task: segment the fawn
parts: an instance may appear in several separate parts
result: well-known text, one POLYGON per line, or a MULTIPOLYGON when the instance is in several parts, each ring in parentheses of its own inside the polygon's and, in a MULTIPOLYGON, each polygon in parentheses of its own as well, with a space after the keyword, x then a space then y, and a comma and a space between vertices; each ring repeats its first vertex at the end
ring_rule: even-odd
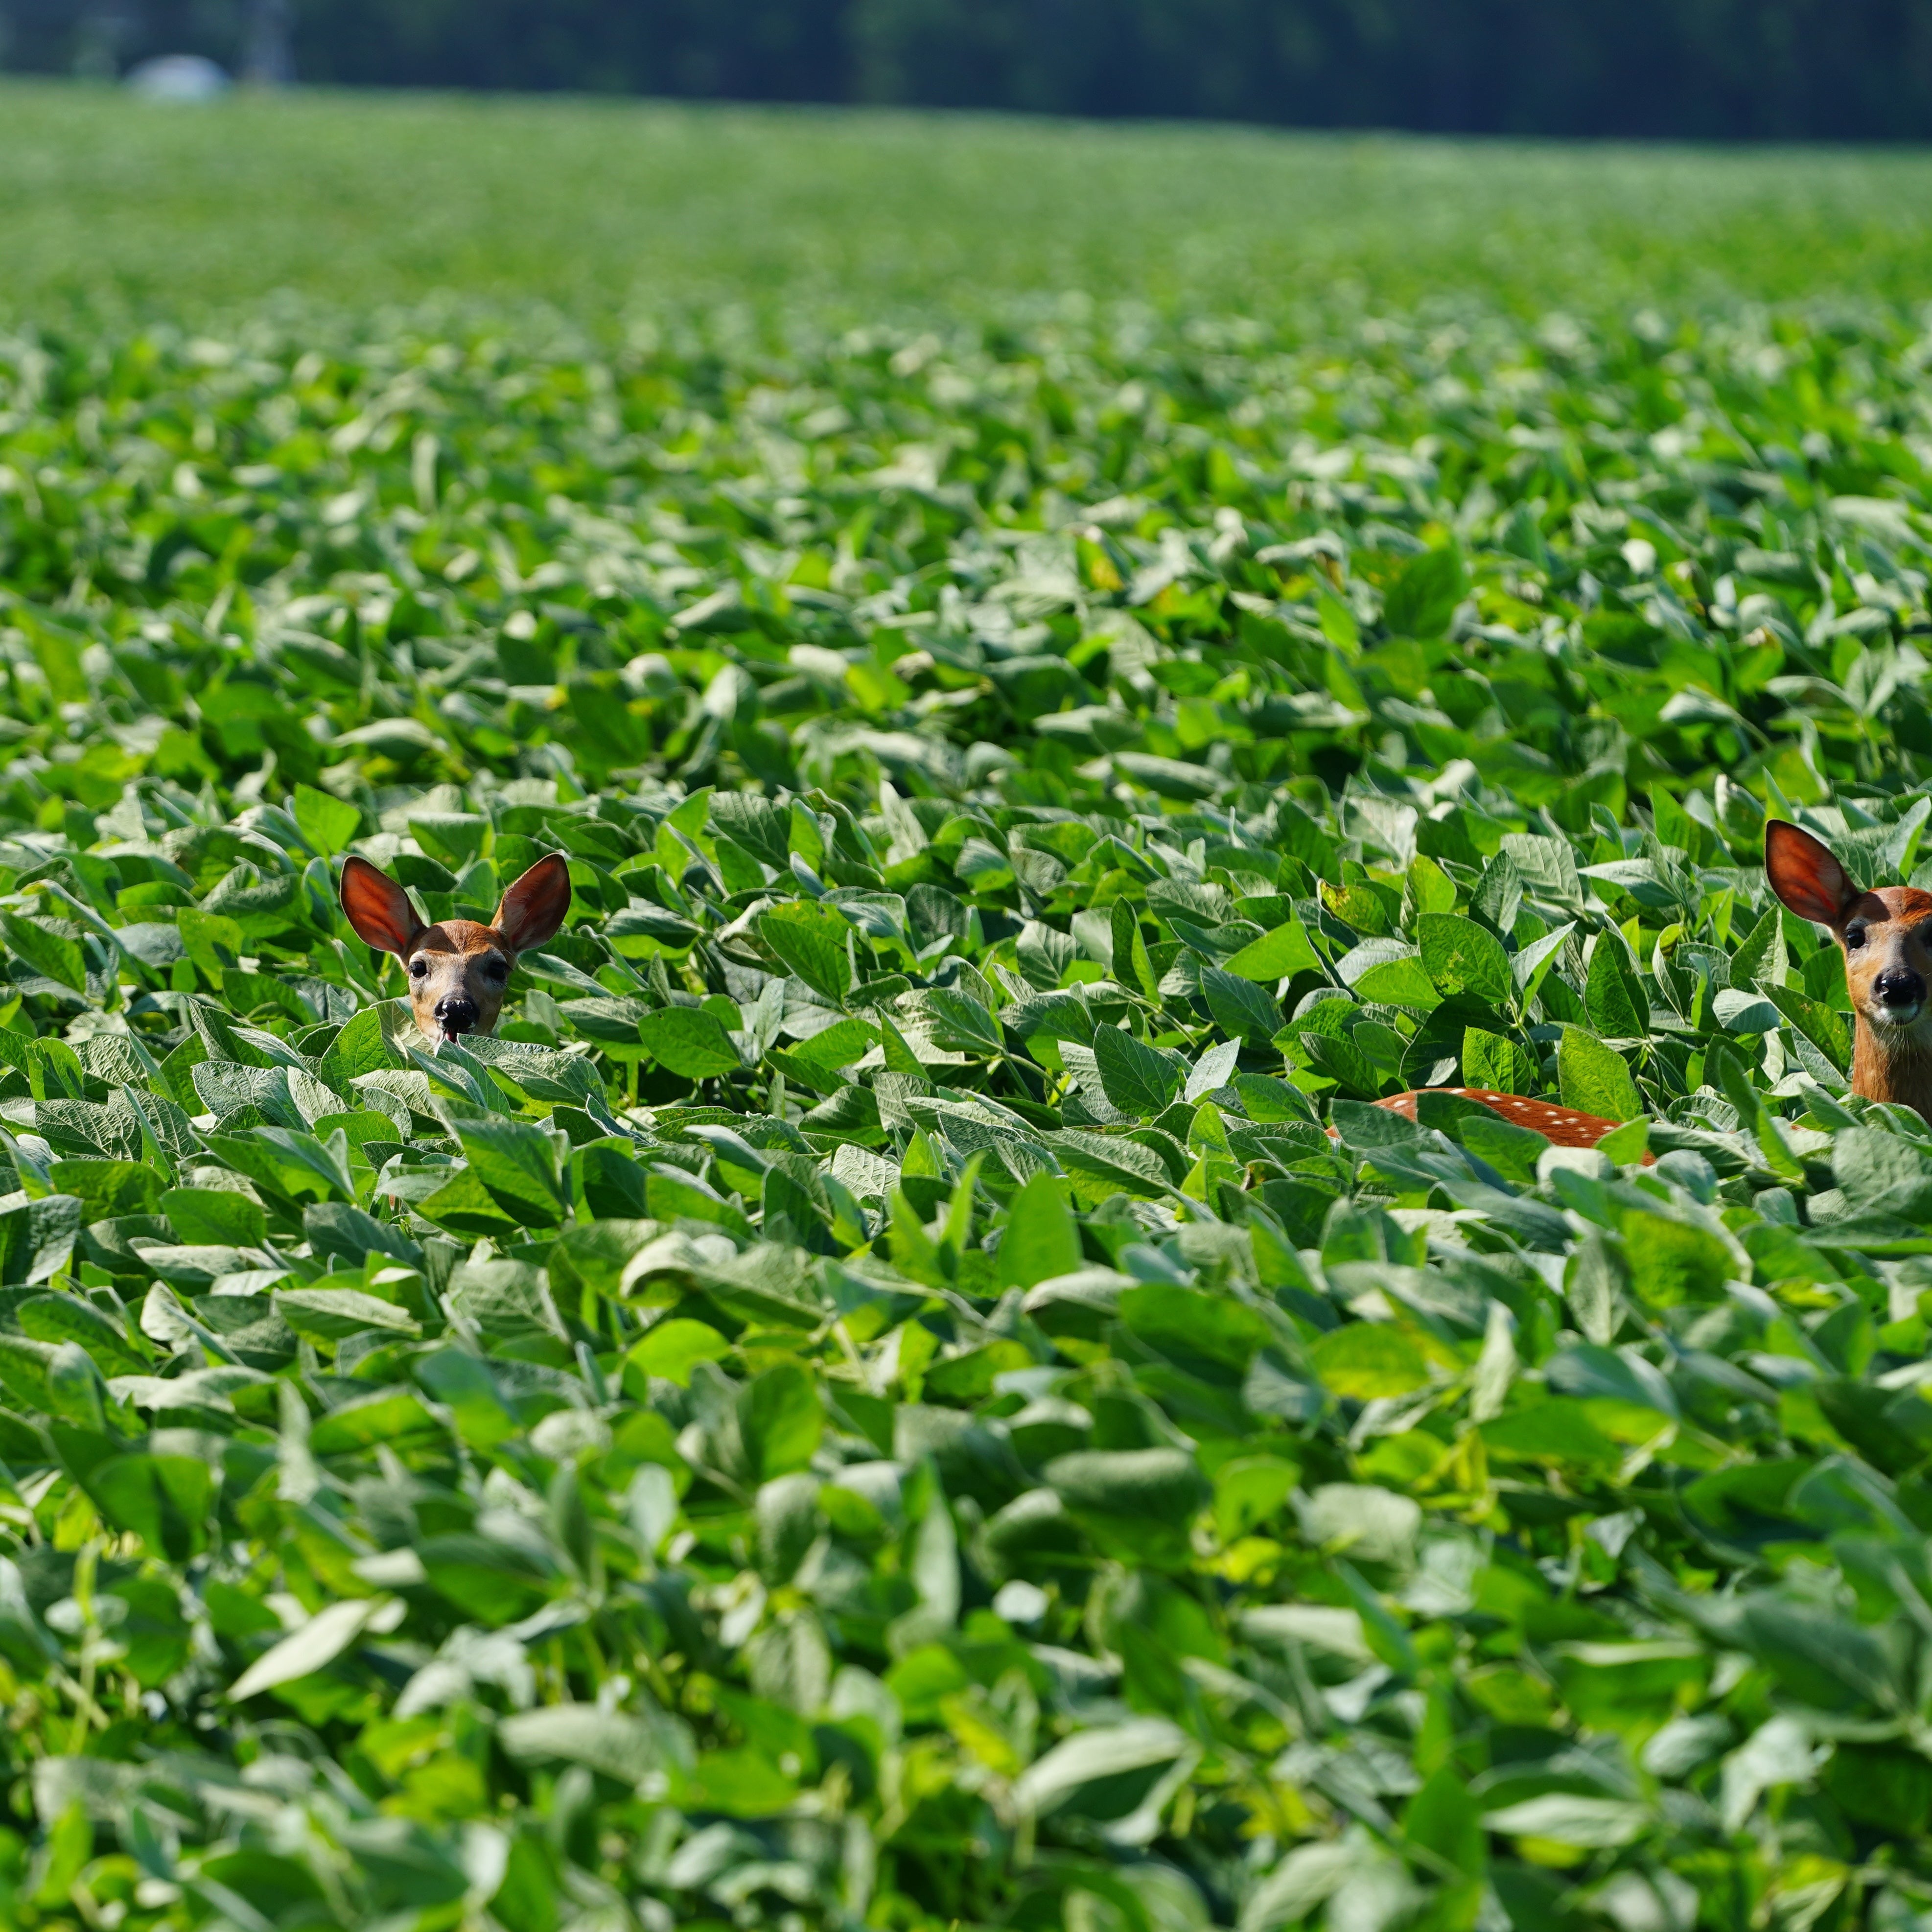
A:
POLYGON ((408 974, 412 1012, 422 1032, 438 1044, 468 1034, 490 1034, 496 1027, 509 976, 518 953, 542 944, 557 932, 569 909, 572 892, 567 861, 554 853, 536 862, 506 890, 490 925, 458 919, 425 926, 403 887, 364 859, 352 856, 344 861, 339 902, 353 930, 368 945, 397 955, 408 974))
MULTIPOLYGON (((1928 980, 1932 980, 1932 893, 1904 886, 1866 892, 1856 886, 1826 844, 1795 824, 1773 820, 1766 826, 1765 855, 1768 880, 1778 900, 1802 917, 1828 928, 1845 955, 1847 986, 1854 1007, 1856 1042, 1850 1084, 1852 1094, 1872 1100, 1903 1102, 1932 1121, 1932 1015, 1928 1010, 1928 980)), ((1619 1124, 1540 1100, 1481 1089, 1438 1089, 1486 1105, 1507 1120, 1537 1131, 1558 1147, 1592 1148, 1619 1124)), ((1418 1094, 1412 1090, 1375 1103, 1412 1120, 1416 1118, 1418 1094)))
POLYGON ((1828 927, 1844 955, 1845 974, 1856 1025, 1850 1090, 1862 1098, 1908 1105, 1932 1121, 1932 1014, 1928 1013, 1928 978, 1932 978, 1932 893, 1906 886, 1864 891, 1855 884, 1828 848, 1814 836, 1790 823, 1773 820, 1766 827, 1766 863, 1769 882, 1779 899, 1798 916, 1828 927))

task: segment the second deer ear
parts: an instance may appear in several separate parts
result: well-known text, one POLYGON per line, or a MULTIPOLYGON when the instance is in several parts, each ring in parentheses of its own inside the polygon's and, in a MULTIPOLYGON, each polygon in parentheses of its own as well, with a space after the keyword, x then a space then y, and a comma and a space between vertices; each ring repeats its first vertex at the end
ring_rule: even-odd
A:
POLYGON ((369 945, 405 958, 425 928, 404 887, 364 860, 352 855, 344 861, 340 892, 341 908, 357 935, 369 945))
POLYGON ((551 854, 528 869, 506 890, 493 922, 512 952, 520 952, 542 944, 558 932, 570 908, 572 890, 567 861, 561 854, 551 854))
POLYGON ((1838 928, 1861 893, 1830 850, 1812 835, 1786 821, 1771 820, 1766 830, 1766 867, 1769 883, 1780 902, 1803 919, 1838 928))

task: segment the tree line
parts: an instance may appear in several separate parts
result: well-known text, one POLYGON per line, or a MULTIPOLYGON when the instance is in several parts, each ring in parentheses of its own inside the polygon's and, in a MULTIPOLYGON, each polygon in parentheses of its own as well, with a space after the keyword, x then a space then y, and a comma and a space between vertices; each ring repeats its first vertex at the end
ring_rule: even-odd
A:
MULTIPOLYGON (((1932 0, 296 0, 292 44, 296 73, 310 82, 362 86, 547 90, 757 100, 940 106, 1099 116, 1202 117, 1316 127, 1386 127, 1446 133, 1738 140, 1904 140, 1932 137, 1932 0)), ((110 70, 154 52, 197 51, 236 66, 247 46, 250 0, 0 0, 0 63, 28 71, 110 70)))

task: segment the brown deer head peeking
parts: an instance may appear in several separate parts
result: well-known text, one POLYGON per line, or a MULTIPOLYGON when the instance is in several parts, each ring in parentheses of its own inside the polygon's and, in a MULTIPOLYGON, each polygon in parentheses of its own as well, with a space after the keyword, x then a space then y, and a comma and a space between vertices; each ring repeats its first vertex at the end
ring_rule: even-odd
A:
POLYGON ((1851 1090, 1862 1098, 1906 1103, 1932 1120, 1932 1011, 1928 1011, 1928 983, 1932 983, 1932 893, 1905 886, 1868 891, 1857 886, 1825 844, 1794 824, 1774 820, 1766 826, 1766 863, 1768 878, 1779 900, 1800 917, 1828 927, 1844 954, 1846 980, 1856 1025, 1851 1090))
POLYGON ((495 1030, 511 971, 520 952, 542 944, 558 931, 569 908, 572 892, 566 860, 555 853, 539 860, 507 888, 490 926, 460 919, 425 926, 403 887, 364 859, 351 856, 344 862, 340 894, 341 908, 357 935, 370 946, 395 954, 404 964, 414 1017, 423 1033, 435 1042, 495 1030))

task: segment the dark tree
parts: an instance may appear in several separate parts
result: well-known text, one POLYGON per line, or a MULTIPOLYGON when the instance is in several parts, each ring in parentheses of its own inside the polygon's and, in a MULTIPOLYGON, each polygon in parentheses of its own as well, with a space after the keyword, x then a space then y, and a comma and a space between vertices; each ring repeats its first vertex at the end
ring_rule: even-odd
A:
POLYGON ((0 0, 0 57, 19 69, 95 71, 160 51, 201 51, 263 79, 301 76, 332 84, 573 91, 773 100, 891 103, 1102 116, 1211 117, 1311 126, 1398 128, 1447 133, 1755 140, 1919 140, 1932 135, 1932 0, 0 0))

